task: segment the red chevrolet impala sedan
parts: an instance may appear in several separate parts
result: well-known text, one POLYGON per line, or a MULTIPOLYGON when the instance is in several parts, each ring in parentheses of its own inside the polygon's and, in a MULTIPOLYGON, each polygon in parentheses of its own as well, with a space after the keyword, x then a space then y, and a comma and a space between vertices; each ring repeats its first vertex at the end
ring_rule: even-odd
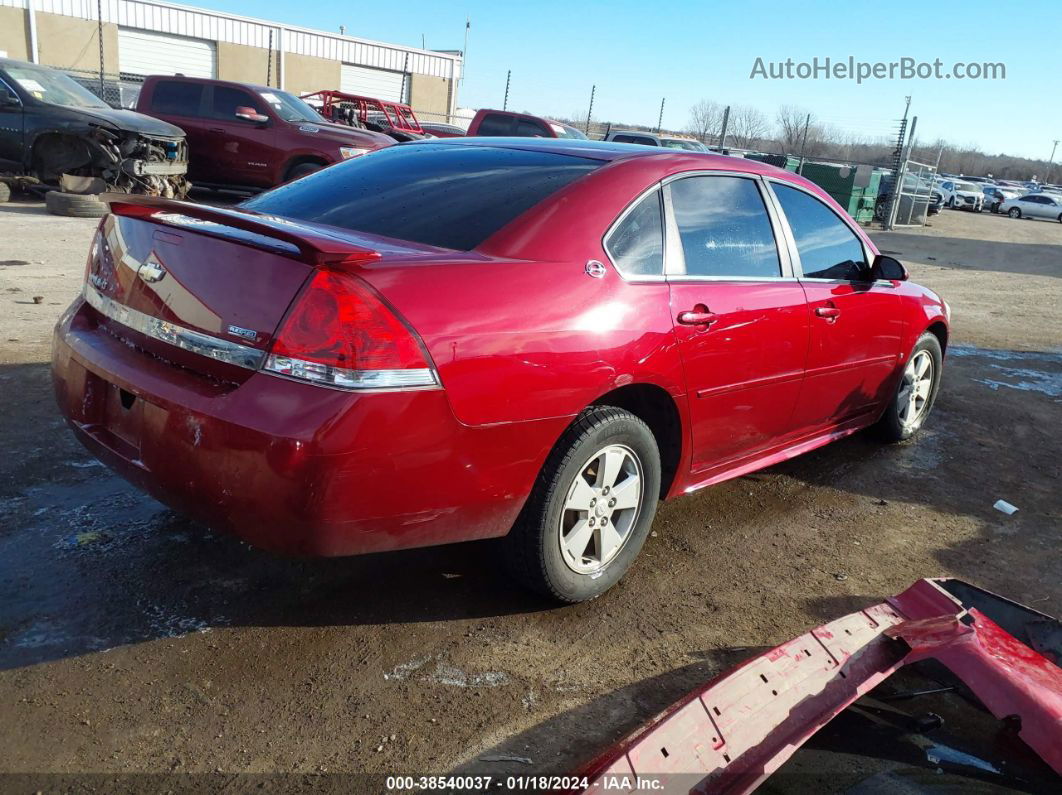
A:
POLYGON ((496 537, 516 578, 562 602, 590 599, 612 586, 638 556, 659 502, 781 461, 872 425, 891 442, 917 433, 935 401, 948 333, 948 306, 932 292, 908 282, 903 265, 885 256, 824 192, 800 177, 747 159, 584 141, 491 138, 402 144, 326 169, 226 210, 144 197, 114 197, 91 247, 83 293, 62 316, 55 333, 53 368, 57 402, 78 438, 104 462, 173 508, 263 547, 297 555, 346 555, 496 537))

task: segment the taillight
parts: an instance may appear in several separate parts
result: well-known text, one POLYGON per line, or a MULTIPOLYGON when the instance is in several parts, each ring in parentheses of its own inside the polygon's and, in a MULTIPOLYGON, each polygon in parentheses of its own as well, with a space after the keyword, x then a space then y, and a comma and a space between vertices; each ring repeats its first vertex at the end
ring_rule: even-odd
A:
POLYGON ((86 283, 107 296, 120 298, 123 291, 117 275, 113 254, 101 226, 94 236, 87 263, 86 278, 86 283))
POLYGON ((322 269, 317 271, 283 322, 264 365, 264 370, 320 384, 347 389, 397 388, 438 385, 438 380, 413 332, 356 276, 322 269))

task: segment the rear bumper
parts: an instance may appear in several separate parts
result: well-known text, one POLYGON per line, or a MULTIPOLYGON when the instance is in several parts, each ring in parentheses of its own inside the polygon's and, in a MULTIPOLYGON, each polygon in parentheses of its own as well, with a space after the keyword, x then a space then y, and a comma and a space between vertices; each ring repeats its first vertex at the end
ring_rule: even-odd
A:
POLYGON ((510 529, 550 448, 563 428, 564 420, 469 428, 455 420, 443 390, 435 389, 351 394, 256 372, 240 384, 220 384, 129 347, 97 327, 79 299, 59 320, 53 342, 53 382, 58 407, 79 440, 110 468, 173 509, 258 546, 287 554, 337 556, 454 542, 504 535, 510 529))

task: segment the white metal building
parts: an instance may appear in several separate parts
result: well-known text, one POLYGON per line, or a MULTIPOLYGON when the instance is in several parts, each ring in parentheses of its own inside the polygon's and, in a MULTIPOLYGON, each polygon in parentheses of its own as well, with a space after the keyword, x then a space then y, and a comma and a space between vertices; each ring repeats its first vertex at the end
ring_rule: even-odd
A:
POLYGON ((65 69, 99 73, 102 58, 105 73, 115 75, 181 74, 270 84, 298 93, 332 88, 394 100, 411 102, 417 111, 440 116, 451 116, 457 104, 456 90, 462 64, 462 55, 391 44, 156 0, 102 0, 102 27, 97 18, 97 0, 0 0, 0 54, 65 69))

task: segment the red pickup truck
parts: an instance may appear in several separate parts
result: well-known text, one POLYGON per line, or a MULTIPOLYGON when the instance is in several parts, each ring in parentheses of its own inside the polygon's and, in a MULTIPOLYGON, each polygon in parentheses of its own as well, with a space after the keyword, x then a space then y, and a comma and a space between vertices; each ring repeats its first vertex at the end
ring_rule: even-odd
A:
POLYGON ((394 144, 388 135, 328 122, 309 105, 294 95, 276 88, 225 81, 178 76, 148 76, 139 95, 136 109, 140 112, 167 121, 185 131, 189 152, 188 178, 197 186, 266 189, 305 175, 336 162, 358 156, 394 144))
POLYGON ((482 109, 477 112, 470 125, 467 134, 469 136, 503 136, 586 139, 585 135, 577 129, 562 123, 526 114, 490 109, 482 109))

